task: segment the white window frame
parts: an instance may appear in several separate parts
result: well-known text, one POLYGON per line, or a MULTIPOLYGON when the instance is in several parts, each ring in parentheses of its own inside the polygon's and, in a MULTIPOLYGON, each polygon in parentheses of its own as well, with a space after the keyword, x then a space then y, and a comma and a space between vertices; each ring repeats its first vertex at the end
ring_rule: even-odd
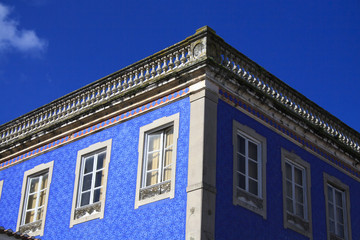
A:
POLYGON ((5 181, 1 180, 0 183, 0 199, 1 201, 2 190, 3 186, 3 182, 5 181))
POLYGON ((289 228, 312 239, 313 238, 312 231, 312 222, 311 199, 311 185, 310 164, 302 159, 297 155, 282 148, 281 150, 282 170, 283 194, 283 216, 284 228, 289 228), (299 216, 293 213, 287 211, 287 199, 286 184, 287 180, 286 175, 286 163, 291 166, 292 174, 291 186, 292 188, 292 201, 294 212, 296 208, 295 203, 295 185, 297 185, 294 180, 294 169, 296 168, 302 171, 303 192, 303 197, 304 217, 299 216))
MULTIPOLYGON (((350 205, 349 186, 345 184, 338 179, 325 173, 324 174, 324 188, 325 200, 326 212, 327 234, 328 240, 336 239, 337 240, 351 240, 352 238, 351 228, 350 205), (333 201, 335 201, 335 191, 341 192, 343 207, 342 205, 343 210, 344 222, 344 238, 342 238, 335 233, 331 233, 330 226, 330 210, 328 205, 329 203, 328 191, 328 187, 334 189, 333 201)), ((335 229, 337 229, 336 222, 336 210, 334 213, 335 229)), ((332 204, 335 206, 335 202, 332 204)))
POLYGON ((101 220, 104 216, 105 203, 106 195, 106 191, 108 172, 109 165, 111 157, 111 152, 112 138, 103 142, 99 142, 92 145, 84 149, 78 151, 77 156, 77 160, 75 174, 75 180, 71 213, 70 224, 70 228, 77 224, 99 218, 101 220), (90 197, 89 204, 83 205, 85 206, 80 206, 81 196, 81 191, 80 187, 82 187, 83 175, 82 171, 85 165, 85 159, 90 156, 95 156, 93 164, 93 170, 92 183, 90 191, 90 195, 93 196, 94 190, 102 188, 103 190, 101 196, 98 202, 92 203, 93 199, 94 198, 90 197), (95 163, 99 154, 105 152, 106 155, 104 161, 104 167, 101 169, 96 169, 96 165, 95 163), (95 181, 96 172, 102 170, 103 177, 103 181, 102 186, 96 188, 94 185, 95 181))
MULTIPOLYGON (((21 199, 18 216, 16 231, 22 232, 27 234, 31 236, 38 236, 38 235, 42 236, 44 233, 44 229, 48 204, 48 200, 51 182, 54 162, 53 161, 48 163, 39 165, 29 170, 24 173, 22 189, 21 199), (45 202, 43 206, 43 217, 41 220, 32 222, 33 223, 24 224, 24 220, 26 211, 26 207, 28 199, 29 191, 30 188, 29 185, 30 180, 35 178, 39 176, 41 180, 44 174, 48 174, 48 180, 46 188, 45 202)), ((37 199, 36 208, 38 207, 38 203, 39 197, 37 199)), ((38 188, 38 194, 40 192, 38 188)), ((39 186, 40 188, 40 183, 39 186)))
MULTIPOLYGON (((266 173, 267 149, 266 138, 259 134, 253 129, 245 125, 241 124, 235 120, 233 120, 233 205, 239 205, 252 211, 260 215, 265 219, 267 214, 266 207, 266 173), (240 153, 238 149, 238 135, 239 135, 246 140, 245 144, 251 142, 257 145, 257 152, 258 160, 257 158, 258 193, 254 194, 249 191, 248 182, 249 177, 247 173, 249 159, 247 154, 245 154, 245 185, 245 190, 238 186, 238 169, 239 169, 237 156, 240 153)), ((247 152, 246 146, 245 148, 246 152, 247 152)))
MULTIPOLYGON (((168 198, 174 198, 175 192, 175 183, 176 163, 177 147, 177 143, 179 132, 179 113, 158 119, 147 125, 140 128, 139 132, 138 161, 137 181, 136 188, 135 201, 134 208, 136 209, 140 206, 153 202, 168 198), (146 154, 147 139, 150 134, 161 131, 165 131, 167 129, 172 126, 173 130, 172 160, 171 168, 172 168, 171 174, 171 178, 169 182, 170 186, 170 190, 160 194, 156 194, 147 198, 140 199, 140 191, 145 188, 151 187, 155 188, 169 181, 160 181, 159 183, 152 186, 144 187, 142 186, 146 186, 145 181, 146 168, 143 167, 146 166, 146 154)), ((162 165, 162 158, 159 164, 159 171, 163 172, 162 165)), ((163 148, 161 148, 161 152, 165 152, 163 148)), ((162 178, 161 174, 158 176, 162 178)))

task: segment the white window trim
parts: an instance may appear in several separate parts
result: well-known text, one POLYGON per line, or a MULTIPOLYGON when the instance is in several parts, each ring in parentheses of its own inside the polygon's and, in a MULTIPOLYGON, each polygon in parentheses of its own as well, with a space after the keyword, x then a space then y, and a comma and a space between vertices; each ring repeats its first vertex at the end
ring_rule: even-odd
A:
POLYGON ((0 201, 1 199, 2 192, 3 184, 4 180, 1 180, 0 183, 0 201))
POLYGON ((43 217, 40 230, 28 233, 27 234, 31 236, 38 236, 38 235, 42 236, 44 233, 44 229, 46 217, 48 203, 48 199, 49 195, 52 176, 54 161, 45 164, 41 164, 29 170, 24 173, 22 189, 21 194, 21 199, 18 216, 16 231, 20 231, 22 216, 23 218, 24 203, 26 195, 27 188, 28 178, 37 173, 39 173, 43 171, 48 170, 48 179, 47 190, 45 198, 44 210, 43 217))
POLYGON ((177 143, 179 132, 179 113, 158 119, 147 125, 140 128, 139 133, 138 159, 138 166, 137 175, 135 204, 134 207, 136 209, 140 206, 153 202, 168 198, 173 199, 175 194, 175 181, 176 165, 177 143), (144 148, 146 134, 164 129, 170 126, 173 126, 173 142, 172 163, 171 180, 170 191, 162 194, 156 195, 139 201, 140 194, 141 184, 143 172, 144 148))
POLYGON ((97 218, 102 219, 104 216, 105 203, 106 195, 106 191, 108 172, 109 165, 111 157, 111 152, 112 138, 103 142, 99 142, 92 145, 84 149, 78 151, 77 156, 77 160, 75 174, 75 181, 74 188, 72 205, 70 223, 70 228, 77 224, 92 220, 97 218), (94 211, 90 215, 82 217, 75 219, 75 212, 77 208, 78 193, 78 189, 80 185, 80 173, 82 161, 82 157, 91 153, 96 152, 106 147, 106 156, 104 164, 104 168, 103 172, 104 178, 103 193, 100 199, 100 208, 99 212, 94 211))
POLYGON ((324 179, 324 191, 325 199, 326 213, 327 235, 328 240, 332 239, 331 238, 329 222, 329 218, 328 199, 328 184, 337 189, 344 192, 345 202, 346 205, 344 210, 345 210, 346 217, 345 222, 346 220, 346 227, 344 228, 345 234, 345 240, 351 240, 352 238, 351 226, 350 205, 350 199, 349 186, 345 184, 338 179, 326 173, 323 173, 324 179))
POLYGON ((312 221, 311 198, 311 177, 310 164, 302 159, 297 155, 282 148, 281 151, 282 176, 283 191, 283 216, 284 228, 288 228, 293 230, 310 238, 313 239, 312 228, 312 221), (304 191, 305 197, 304 208, 306 209, 305 214, 305 218, 303 219, 287 212, 286 205, 286 172, 285 163, 287 162, 295 166, 304 170, 305 174, 305 187, 304 191), (303 221, 308 223, 308 230, 301 228, 301 224, 293 222, 293 223, 288 220, 288 217, 291 217, 299 221, 303 221))
POLYGON ((245 125, 241 124, 235 120, 233 120, 233 205, 239 205, 252 211, 260 215, 266 220, 267 215, 266 204, 266 173, 267 151, 267 147, 266 138, 259 134, 253 129, 245 125), (258 189, 260 194, 257 196, 246 191, 237 188, 237 175, 236 171, 238 167, 237 164, 237 135, 239 134, 255 142, 259 143, 259 147, 260 159, 258 170, 261 173, 258 173, 259 178, 258 179, 260 186, 258 189), (237 195, 240 191, 242 195, 242 199, 238 199, 237 195), (252 202, 252 201, 256 201, 258 204, 252 202), (262 207, 258 207, 257 204, 261 206, 262 207))

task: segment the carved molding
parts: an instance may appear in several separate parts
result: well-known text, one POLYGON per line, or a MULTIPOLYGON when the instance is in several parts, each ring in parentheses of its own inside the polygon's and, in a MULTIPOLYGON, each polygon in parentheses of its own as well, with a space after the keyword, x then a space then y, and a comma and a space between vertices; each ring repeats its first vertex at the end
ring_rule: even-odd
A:
POLYGON ((159 184, 140 189, 139 200, 143 200, 158 195, 168 192, 170 192, 171 188, 171 181, 167 181, 159 184))
POLYGON ((101 212, 101 201, 100 201, 93 204, 88 205, 75 209, 75 212, 74 219, 77 219, 82 218, 82 217, 91 215, 95 213, 101 212))
POLYGON ((236 197, 238 200, 255 209, 262 210, 263 208, 263 200, 253 195, 249 194, 249 193, 238 188, 237 187, 236 193, 236 197))
POLYGON ((19 231, 24 234, 28 234, 34 232, 35 232, 41 229, 42 220, 39 220, 37 221, 23 225, 19 227, 19 231))

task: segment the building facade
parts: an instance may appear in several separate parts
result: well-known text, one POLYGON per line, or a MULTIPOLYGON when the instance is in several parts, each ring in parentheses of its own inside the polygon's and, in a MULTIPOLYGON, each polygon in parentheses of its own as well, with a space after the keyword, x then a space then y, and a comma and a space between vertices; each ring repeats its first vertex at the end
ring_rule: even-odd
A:
POLYGON ((176 44, 12 121, 0 126, 0 225, 28 235, 47 240, 63 238, 68 239, 196 239, 360 239, 360 231, 356 228, 360 221, 360 207, 356 204, 360 196, 360 134, 272 75, 229 45, 210 28, 202 27, 193 35, 176 44))

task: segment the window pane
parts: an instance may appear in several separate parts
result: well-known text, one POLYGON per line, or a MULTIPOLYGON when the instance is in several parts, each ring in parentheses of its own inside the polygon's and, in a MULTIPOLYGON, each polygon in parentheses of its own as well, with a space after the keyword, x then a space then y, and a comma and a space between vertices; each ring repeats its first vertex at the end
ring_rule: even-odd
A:
POLYGON ((98 187, 102 185, 103 174, 102 171, 100 171, 96 173, 95 183, 95 187, 98 187))
POLYGON ((292 186, 291 182, 287 181, 286 182, 286 196, 292 199, 293 198, 292 195, 293 194, 292 191, 292 186))
POLYGON ((97 163, 97 170, 98 170, 104 167, 104 162, 106 154, 104 151, 102 154, 101 152, 98 156, 97 163))
POLYGON ((39 203, 38 207, 43 206, 45 204, 46 190, 45 190, 41 192, 40 193, 39 203))
POLYGON ((30 195, 28 199, 28 201, 27 210, 32 209, 36 207, 37 194, 32 194, 34 195, 30 195))
POLYGON ((285 164, 286 178, 292 181, 292 169, 290 164, 286 163, 285 164))
POLYGON ((302 217, 300 218, 304 218, 304 206, 302 204, 296 203, 296 215, 302 217))
POLYGON ((90 192, 84 192, 86 193, 82 193, 81 196, 81 205, 79 206, 84 206, 89 204, 90 200, 90 192))
POLYGON ((48 178, 48 174, 46 174, 48 173, 44 174, 42 179, 41 190, 45 189, 47 186, 48 178))
POLYGON ((257 181, 258 175, 258 168, 257 163, 254 162, 250 160, 248 162, 248 173, 250 177, 256 179, 257 181))
POLYGON ((85 176, 84 175, 83 182, 83 186, 82 191, 85 191, 90 189, 91 188, 92 174, 93 173, 89 174, 85 176))
POLYGON ((166 148, 172 145, 173 143, 173 129, 172 127, 166 131, 165 136, 165 148, 166 148))
POLYGON ((26 212, 25 223, 25 224, 30 223, 34 221, 35 214, 34 210, 32 211, 26 212))
POLYGON ((336 209, 337 219, 336 219, 338 223, 344 224, 343 213, 343 209, 338 207, 336 209))
POLYGON ((163 165, 165 167, 171 164, 172 162, 172 148, 171 148, 165 151, 165 157, 163 165))
POLYGON ((245 174, 245 157, 239 154, 237 155, 238 157, 238 171, 239 171, 244 174, 245 174))
POLYGON ((158 172, 156 171, 151 172, 147 173, 147 175, 146 186, 150 186, 158 183, 158 172))
POLYGON ((36 220, 41 220, 43 217, 43 208, 40 208, 39 210, 38 208, 36 220))
POLYGON ((343 206, 342 201, 342 193, 338 191, 335 191, 335 193, 336 205, 342 207, 343 206))
POLYGON ((155 150, 160 150, 161 134, 150 134, 152 135, 148 135, 148 152, 157 151, 155 150))
POLYGON ((93 202, 94 203, 95 203, 99 201, 100 201, 101 189, 97 189, 94 191, 93 202))
POLYGON ((33 192, 38 191, 39 177, 35 177, 37 178, 31 178, 30 183, 31 181, 30 186, 30 193, 35 193, 33 192))
POLYGON ((333 203, 333 188, 329 186, 328 187, 328 201, 332 203, 333 203))
POLYGON ((152 152, 154 153, 150 153, 146 156, 148 156, 147 163, 147 170, 151 170, 158 169, 159 167, 159 152, 152 152))
POLYGON ((330 231, 331 233, 335 233, 335 225, 334 221, 330 220, 329 221, 329 225, 330 231))
POLYGON ((256 181, 249 179, 249 192, 255 195, 258 195, 258 183, 256 181))
POLYGON ((166 181, 171 179, 171 167, 164 169, 163 181, 166 181))
POLYGON ((293 201, 291 199, 287 198, 286 199, 286 207, 288 212, 293 213, 294 213, 293 208, 293 201))
POLYGON ((84 174, 88 173, 93 171, 93 168, 94 156, 90 156, 92 157, 89 157, 85 159, 85 163, 84 174))
POLYGON ((337 224, 337 235, 341 237, 342 238, 344 238, 344 225, 340 224, 337 224))
POLYGON ((295 197, 296 201, 300 203, 304 203, 303 198, 303 189, 301 187, 297 186, 295 186, 295 197))
POLYGON ((303 185, 302 174, 302 170, 299 169, 295 167, 294 170, 295 183, 302 186, 303 185))
POLYGON ((257 145, 249 141, 248 144, 248 152, 249 150, 248 154, 250 158, 256 161, 257 161, 257 145))
POLYGON ((238 187, 240 187, 242 189, 246 190, 245 187, 245 176, 241 174, 238 173, 237 176, 238 174, 238 187))
POLYGON ((332 203, 331 205, 330 201, 328 204, 329 216, 330 219, 334 219, 334 207, 332 203))
POLYGON ((237 137, 238 147, 237 151, 244 155, 245 155, 245 139, 242 137, 238 135, 237 137))

